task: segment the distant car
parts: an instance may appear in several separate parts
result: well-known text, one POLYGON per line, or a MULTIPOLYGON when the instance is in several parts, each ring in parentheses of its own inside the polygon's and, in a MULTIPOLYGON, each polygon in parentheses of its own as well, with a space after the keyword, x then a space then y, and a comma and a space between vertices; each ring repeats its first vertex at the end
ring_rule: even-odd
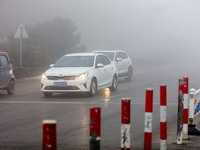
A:
POLYGON ((10 59, 7 53, 5 52, 0 52, 0 90, 7 90, 8 94, 12 94, 14 93, 15 85, 15 78, 13 72, 12 63, 11 65, 10 59))
POLYGON ((119 78, 122 77, 128 80, 131 80, 133 75, 133 69, 132 62, 130 58, 126 52, 121 50, 96 50, 91 52, 100 53, 101 53, 107 56, 111 61, 115 62, 116 65, 118 70, 118 74, 119 78))
POLYGON ((63 56, 54 64, 50 65, 51 68, 46 71, 42 76, 41 81, 41 90, 43 93, 45 97, 50 97, 53 93, 76 92, 88 92, 90 96, 94 96, 96 93, 98 89, 105 88, 110 88, 111 91, 115 91, 117 89, 118 81, 118 75, 116 65, 109 60, 105 55, 97 53, 76 53, 74 54, 68 54, 63 56))

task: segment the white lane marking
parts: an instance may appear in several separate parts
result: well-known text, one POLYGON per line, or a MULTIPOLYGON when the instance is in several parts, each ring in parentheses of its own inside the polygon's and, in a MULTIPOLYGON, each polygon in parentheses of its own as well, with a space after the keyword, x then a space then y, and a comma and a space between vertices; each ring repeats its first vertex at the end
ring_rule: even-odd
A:
MULTIPOLYGON (((89 103, 95 103, 101 101, 105 101, 105 99, 111 99, 118 96, 125 94, 123 93, 115 95, 114 95, 107 98, 104 97, 104 98, 92 101, 89 103)), ((108 103, 107 101, 106 103, 108 103)))
MULTIPOLYGON (((47 102, 32 101, 0 101, 1 104, 80 104, 78 105, 83 104, 100 104, 102 105, 107 104, 105 105, 110 104, 116 104, 121 105, 121 102, 104 102, 100 103, 86 102, 51 102, 45 101, 47 102)), ((131 103, 131 105, 145 105, 145 103, 131 103)), ((177 106, 177 103, 169 103, 166 105, 173 105, 177 106)), ((160 103, 152 103, 155 105, 160 105, 160 103)))

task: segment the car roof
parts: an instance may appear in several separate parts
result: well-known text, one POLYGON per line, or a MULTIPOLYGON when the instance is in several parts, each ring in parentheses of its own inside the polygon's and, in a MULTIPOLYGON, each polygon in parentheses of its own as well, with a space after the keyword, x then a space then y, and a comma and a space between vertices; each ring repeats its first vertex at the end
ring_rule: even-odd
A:
POLYGON ((10 60, 10 59, 7 52, 0 52, 0 54, 2 54, 6 55, 9 60, 10 60))
POLYGON ((69 54, 64 55, 66 56, 95 56, 97 54, 93 53, 73 53, 69 54))
POLYGON ((8 55, 7 52, 0 52, 0 54, 3 54, 8 55))
POLYGON ((124 52, 126 51, 120 50, 94 50, 91 52, 124 52))

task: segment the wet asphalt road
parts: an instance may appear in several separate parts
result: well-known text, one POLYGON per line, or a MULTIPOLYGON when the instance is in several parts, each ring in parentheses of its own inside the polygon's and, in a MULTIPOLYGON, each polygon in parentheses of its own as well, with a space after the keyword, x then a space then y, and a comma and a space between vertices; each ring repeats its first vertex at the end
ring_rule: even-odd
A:
POLYGON ((111 92, 107 89, 100 90, 95 97, 88 97, 84 94, 56 94, 51 98, 44 98, 40 90, 40 79, 37 77, 29 79, 17 80, 15 95, 10 96, 4 91, 0 91, 0 150, 37 150, 42 149, 42 120, 49 119, 53 119, 57 121, 57 150, 85 150, 89 149, 89 113, 90 107, 101 107, 101 150, 113 150, 120 149, 121 107, 121 98, 126 97, 131 97, 131 147, 134 149, 142 149, 143 147, 145 99, 145 88, 154 88, 153 122, 153 149, 158 146, 159 140, 159 112, 160 108, 159 95, 159 89, 161 84, 166 84, 168 101, 167 113, 168 129, 176 124, 177 108, 178 79, 184 76, 189 76, 189 84, 190 88, 200 89, 200 70, 197 69, 198 63, 185 65, 177 64, 153 66, 135 66, 134 71, 134 77, 132 81, 128 82, 123 79, 119 81, 118 90, 115 92, 111 92))

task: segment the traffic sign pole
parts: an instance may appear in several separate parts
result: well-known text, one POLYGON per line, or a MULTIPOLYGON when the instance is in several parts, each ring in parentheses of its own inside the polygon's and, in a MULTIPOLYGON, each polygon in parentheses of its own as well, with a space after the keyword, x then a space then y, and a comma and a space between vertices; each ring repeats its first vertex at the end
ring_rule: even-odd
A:
POLYGON ((20 68, 22 68, 22 38, 20 38, 20 68))
POLYGON ((20 68, 22 68, 22 58, 23 60, 22 55, 22 39, 24 38, 28 38, 28 35, 25 29, 21 23, 20 25, 14 36, 14 38, 19 38, 20 40, 20 68))

